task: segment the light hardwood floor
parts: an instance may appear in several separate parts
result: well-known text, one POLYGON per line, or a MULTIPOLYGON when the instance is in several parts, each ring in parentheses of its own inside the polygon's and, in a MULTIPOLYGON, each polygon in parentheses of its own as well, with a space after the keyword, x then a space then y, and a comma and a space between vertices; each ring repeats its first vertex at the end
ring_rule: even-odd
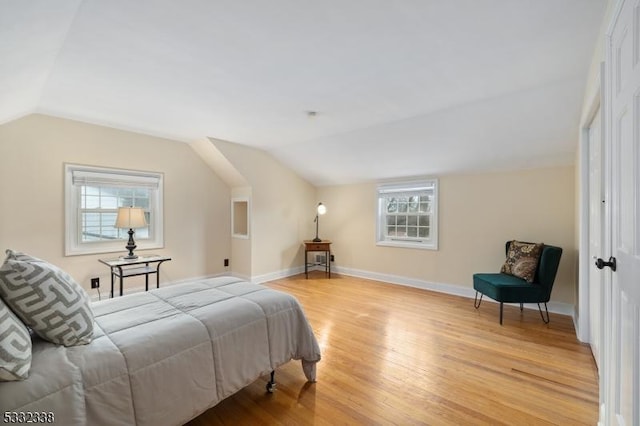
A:
POLYGON ((329 281, 322 272, 313 272, 307 281, 303 275, 272 281, 266 286, 296 295, 303 306, 321 347, 323 358, 318 365, 316 384, 306 383, 299 361, 292 361, 276 370, 277 389, 272 395, 265 392, 266 376, 225 400, 191 422, 189 426, 278 424, 289 425, 387 424, 408 425, 419 424, 442 425, 595 425, 598 417, 598 387, 597 370, 589 347, 577 341, 571 318, 551 313, 551 323, 545 326, 536 310, 505 306, 503 327, 498 324, 498 304, 484 300, 479 310, 474 309, 471 299, 334 274, 329 281))

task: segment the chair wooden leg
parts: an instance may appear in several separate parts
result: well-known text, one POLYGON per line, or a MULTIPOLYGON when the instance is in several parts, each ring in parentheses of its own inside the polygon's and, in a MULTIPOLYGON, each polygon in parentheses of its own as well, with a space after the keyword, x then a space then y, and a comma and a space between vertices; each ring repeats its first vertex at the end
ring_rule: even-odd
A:
POLYGON ((520 303, 520 309, 522 313, 523 310, 523 303, 520 303))
POLYGON ((483 293, 479 293, 481 294, 479 301, 478 298, 478 291, 476 291, 476 293, 474 301, 474 306, 477 310, 479 308, 482 301, 483 293))
POLYGON ((503 302, 500 302, 500 325, 502 325, 503 321, 503 302))
POLYGON ((546 302, 544 303, 546 314, 546 320, 544 316, 540 306, 540 303, 538 303, 539 311, 543 321, 545 324, 549 324, 550 320, 550 319, 546 302))

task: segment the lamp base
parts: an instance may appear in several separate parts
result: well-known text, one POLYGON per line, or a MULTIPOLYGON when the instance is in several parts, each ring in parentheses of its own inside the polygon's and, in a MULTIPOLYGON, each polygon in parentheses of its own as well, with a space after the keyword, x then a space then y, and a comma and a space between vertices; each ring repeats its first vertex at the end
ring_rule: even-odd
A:
POLYGON ((129 237, 127 245, 125 247, 129 252, 127 256, 121 257, 125 260, 133 260, 138 258, 138 255, 135 255, 133 251, 137 246, 136 245, 133 237, 134 233, 133 229, 129 229, 128 233, 129 237))
POLYGON ((311 241, 316 242, 322 242, 322 239, 318 237, 315 238, 311 241))

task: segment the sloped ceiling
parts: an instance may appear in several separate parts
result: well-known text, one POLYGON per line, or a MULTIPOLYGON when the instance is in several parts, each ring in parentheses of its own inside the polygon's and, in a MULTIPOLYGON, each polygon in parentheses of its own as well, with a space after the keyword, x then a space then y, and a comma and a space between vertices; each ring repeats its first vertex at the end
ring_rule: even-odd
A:
POLYGON ((55 0, 0 0, 0 124, 36 111, 190 142, 210 137, 264 149, 317 186, 407 176, 572 164, 577 141, 579 116, 589 63, 605 7, 605 0, 326 0, 319 2, 300 0, 55 0))

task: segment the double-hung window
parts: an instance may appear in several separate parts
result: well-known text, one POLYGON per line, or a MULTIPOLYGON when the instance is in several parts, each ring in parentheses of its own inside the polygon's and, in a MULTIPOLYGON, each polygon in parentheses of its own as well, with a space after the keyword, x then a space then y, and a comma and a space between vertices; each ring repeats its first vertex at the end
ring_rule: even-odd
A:
POLYGON ((163 175, 159 173, 65 164, 65 255, 71 255, 125 251, 124 247, 128 238, 127 229, 115 228, 118 207, 139 207, 144 209, 147 227, 135 229, 135 240, 139 250, 164 247, 163 236, 162 196, 163 192, 163 175))
POLYGON ((438 250, 438 234, 437 211, 438 194, 437 187, 439 182, 435 179, 421 181, 378 185, 377 191, 378 212, 377 223, 377 245, 420 248, 438 250))

